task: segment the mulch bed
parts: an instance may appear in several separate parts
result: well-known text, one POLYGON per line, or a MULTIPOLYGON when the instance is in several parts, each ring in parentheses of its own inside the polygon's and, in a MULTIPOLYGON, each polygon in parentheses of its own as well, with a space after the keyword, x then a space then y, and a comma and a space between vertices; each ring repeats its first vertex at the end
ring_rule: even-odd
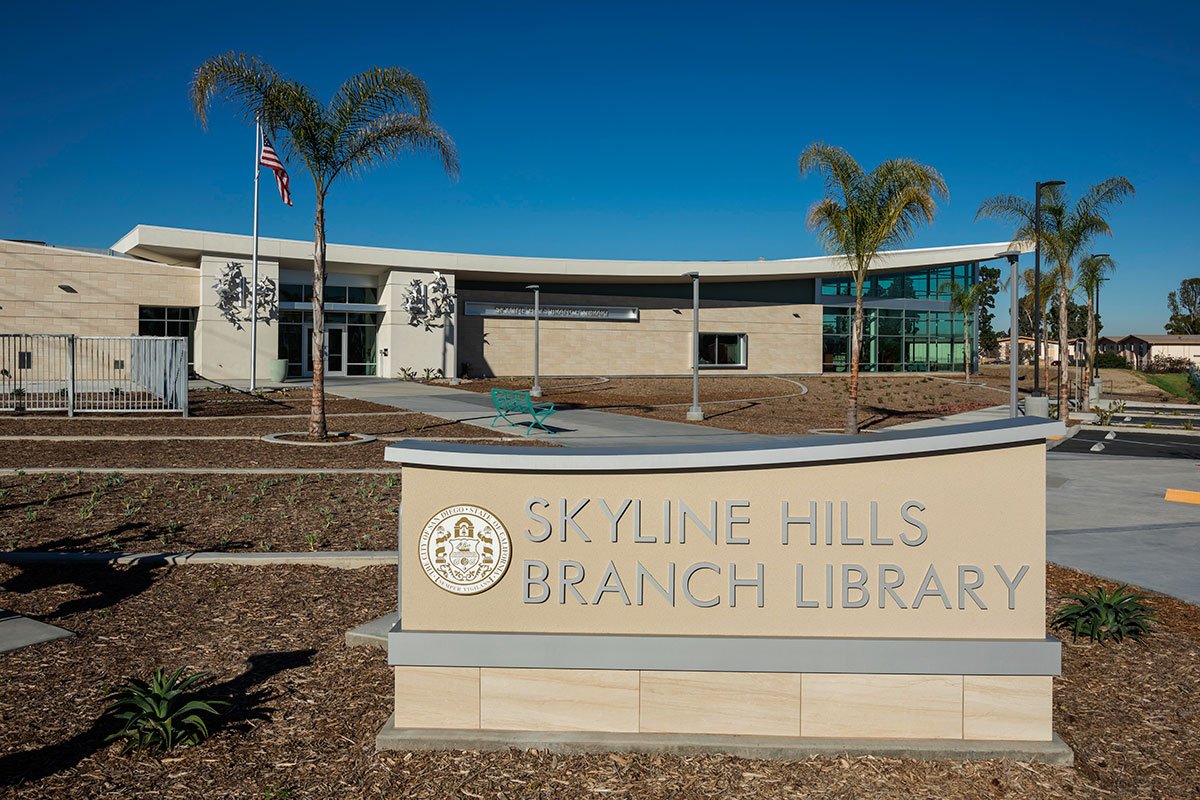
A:
MULTIPOLYGON (((236 390, 214 389, 193 390, 189 392, 189 414, 197 417, 264 415, 307 413, 311 407, 311 388, 299 387, 251 393, 236 390)), ((346 413, 380 411, 395 411, 395 407, 342 397, 326 392, 326 413, 346 413)))
MULTIPOLYGON (((565 756, 516 750, 487 754, 466 751, 373 753, 374 735, 390 713, 391 677, 382 651, 345 648, 342 632, 395 606, 394 570, 385 567, 350 571, 299 567, 60 568, 0 566, 0 584, 12 609, 75 630, 79 638, 29 647, 0 658, 0 788, 20 798, 236 797, 343 798, 551 797, 810 798, 1186 798, 1200 795, 1200 608, 1156 596, 1164 630, 1143 645, 1065 644, 1063 677, 1056 685, 1056 729, 1077 750, 1076 768, 1010 762, 925 762, 894 759, 825 757, 795 762, 754 761, 720 756, 691 757, 608 754, 565 756), (235 701, 229 718, 205 744, 161 757, 119 754, 119 747, 102 743, 106 728, 98 721, 106 688, 130 675, 146 676, 156 667, 182 665, 211 672, 208 693, 235 701)), ((1099 579, 1051 566, 1050 596, 1098 583, 1099 579)))
MULTIPOLYGON (((307 416, 278 415, 272 418, 137 417, 81 416, 74 417, 25 415, 20 417, 0 416, 0 435, 75 436, 129 435, 174 436, 259 436, 267 434, 307 430, 307 416)), ((488 430, 418 413, 393 411, 348 415, 327 415, 327 429, 332 432, 350 431, 375 435, 442 436, 447 426, 473 431, 473 435, 491 436, 488 430)))
MULTIPOLYGON (((814 430, 845 428, 848 379, 845 375, 799 376, 791 380, 766 377, 701 377, 700 398, 707 418, 699 424, 747 432, 780 435, 805 435, 814 430), (804 396, 762 399, 801 392, 794 379, 810 390, 804 396)), ((948 372, 940 375, 862 374, 860 384, 860 428, 870 430, 1007 403, 1007 368, 984 367, 971 385, 961 384, 962 374, 948 372)), ((692 391, 690 378, 615 378, 597 385, 579 386, 588 381, 577 379, 543 379, 545 398, 564 408, 589 408, 685 423, 692 391)), ((528 378, 504 378, 463 382, 462 388, 485 393, 492 388, 528 389, 528 378)), ((1024 393, 1029 381, 1026 377, 1018 388, 1024 393)))
POLYGON ((269 550, 273 551, 394 549, 400 489, 399 475, 127 475, 107 474, 0 476, 0 549, 125 552, 213 550, 218 551, 269 550))

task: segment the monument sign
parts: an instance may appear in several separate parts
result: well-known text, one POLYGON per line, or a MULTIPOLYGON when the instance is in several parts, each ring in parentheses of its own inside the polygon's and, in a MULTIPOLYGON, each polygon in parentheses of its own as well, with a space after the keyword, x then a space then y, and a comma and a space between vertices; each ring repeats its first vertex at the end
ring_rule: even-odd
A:
POLYGON ((848 438, 820 437, 732 447, 615 449, 501 448, 406 442, 388 447, 387 458, 403 464, 400 620, 389 635, 389 661, 396 669, 396 713, 380 741, 460 742, 465 731, 502 746, 507 731, 552 738, 572 731, 572 742, 635 748, 664 735, 709 736, 728 746, 741 737, 784 737, 797 743, 825 739, 958 740, 994 753, 996 742, 1050 742, 1053 679, 1060 667, 1060 647, 1045 627, 1045 438, 1062 432, 1059 422, 1024 419, 848 438))

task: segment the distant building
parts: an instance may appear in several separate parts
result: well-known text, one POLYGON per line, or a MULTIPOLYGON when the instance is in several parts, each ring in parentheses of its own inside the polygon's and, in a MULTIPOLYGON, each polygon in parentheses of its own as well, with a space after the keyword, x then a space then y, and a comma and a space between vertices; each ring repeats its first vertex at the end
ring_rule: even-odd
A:
MULTIPOLYGON (((1057 339, 1051 338, 1042 342, 1041 359, 1042 363, 1052 363, 1059 361, 1059 344, 1057 339)), ((1030 336, 1019 336, 1018 340, 1020 351, 1020 363, 1031 363, 1034 349, 1034 338, 1030 336)), ((1086 350, 1086 341, 1082 338, 1068 339, 1068 347, 1069 357, 1073 362, 1082 359, 1086 350)), ((998 361, 1006 363, 1009 361, 1009 337, 998 338, 998 361)))
POLYGON ((1099 352, 1112 352, 1119 355, 1136 368, 1142 368, 1157 356, 1184 358, 1200 367, 1200 335, 1154 334, 1132 334, 1122 337, 1099 337, 1099 352))

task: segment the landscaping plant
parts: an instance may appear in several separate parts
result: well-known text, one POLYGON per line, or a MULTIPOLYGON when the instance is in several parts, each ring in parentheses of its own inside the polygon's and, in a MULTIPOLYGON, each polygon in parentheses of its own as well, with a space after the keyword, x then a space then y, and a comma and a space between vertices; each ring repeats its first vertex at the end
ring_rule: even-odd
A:
MULTIPOLYGON (((281 144, 281 155, 297 159, 314 181, 315 208, 313 260, 312 352, 324 352, 324 290, 326 267, 326 199, 333 182, 340 177, 354 177, 407 153, 431 154, 439 159, 447 175, 458 175, 458 157, 452 138, 431 120, 431 98, 421 78, 399 67, 372 68, 345 81, 327 104, 320 102, 309 87, 285 77, 257 57, 231 52, 207 59, 196 69, 191 86, 191 100, 202 125, 207 125, 209 109, 216 100, 223 99, 237 106, 247 122, 260 121, 264 131, 281 144)), ((321 440, 327 436, 325 405, 323 359, 313 359, 312 401, 309 428, 310 437, 321 440)))
POLYGON ((863 286, 872 265, 881 251, 898 247, 911 238, 920 224, 932 222, 936 211, 936 198, 948 198, 948 189, 942 177, 934 168, 906 158, 889 159, 867 173, 845 149, 818 142, 809 145, 799 157, 800 175, 816 172, 825 180, 825 197, 811 207, 806 221, 828 253, 840 257, 849 271, 855 287, 855 309, 851 328, 849 378, 846 433, 858 433, 859 362, 863 338, 863 286))
MULTIPOLYGON (((1095 257, 1086 250, 1099 235, 1111 235, 1112 231, 1107 218, 1112 208, 1134 193, 1134 187, 1126 177, 1117 176, 1092 186, 1072 205, 1062 185, 1044 186, 1041 191, 1040 213, 1042 218, 1035 223, 1035 200, 1015 195, 999 195, 982 202, 975 218, 1008 220, 1016 224, 1012 243, 1031 242, 1039 235, 1041 251, 1048 265, 1058 272, 1057 289, 1059 353, 1068 354, 1068 309, 1070 297, 1083 261, 1095 257)), ((1060 381, 1058 391, 1058 408, 1067 409, 1068 390, 1066 381, 1060 381)))
POLYGON ((1154 630, 1152 626, 1158 622, 1150 606, 1143 603, 1147 598, 1129 591, 1127 586, 1123 585, 1115 589, 1107 590, 1101 586, 1075 593, 1064 595, 1064 600, 1073 601, 1060 609, 1052 620, 1052 628, 1071 631, 1073 640, 1082 635, 1093 641, 1104 642, 1110 639, 1119 642, 1127 637, 1136 640, 1154 630))
POLYGON ((202 672, 187 674, 182 667, 169 674, 162 668, 156 670, 149 683, 132 677, 125 684, 113 688, 107 697, 112 701, 104 712, 121 723, 121 729, 107 737, 106 741, 123 740, 123 752, 134 750, 170 751, 178 746, 196 745, 210 735, 203 715, 219 716, 218 709, 229 704, 218 700, 203 701, 189 694, 188 690, 207 675, 202 672))

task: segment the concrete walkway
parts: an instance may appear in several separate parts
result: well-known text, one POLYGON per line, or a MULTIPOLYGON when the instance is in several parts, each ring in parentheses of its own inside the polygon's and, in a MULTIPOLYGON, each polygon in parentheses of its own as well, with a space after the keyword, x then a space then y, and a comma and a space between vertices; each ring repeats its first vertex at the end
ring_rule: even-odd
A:
MULTIPOLYGON (((778 437, 744 433, 707 426, 672 422, 610 412, 579 409, 564 409, 552 416, 546 424, 557 432, 552 436, 538 430, 530 435, 565 446, 623 446, 642 445, 652 441, 659 444, 697 444, 739 441, 769 441, 778 437)), ((498 424, 495 430, 489 427, 495 413, 489 395, 437 385, 378 379, 335 378, 327 381, 327 391, 334 394, 420 412, 445 419, 479 426, 485 429, 521 433, 523 429, 498 424)), ((549 395, 543 400, 553 400, 553 395, 549 395)))
POLYGON ((73 637, 75 634, 70 631, 11 612, 0 609, 0 654, 31 645, 63 638, 73 637))

